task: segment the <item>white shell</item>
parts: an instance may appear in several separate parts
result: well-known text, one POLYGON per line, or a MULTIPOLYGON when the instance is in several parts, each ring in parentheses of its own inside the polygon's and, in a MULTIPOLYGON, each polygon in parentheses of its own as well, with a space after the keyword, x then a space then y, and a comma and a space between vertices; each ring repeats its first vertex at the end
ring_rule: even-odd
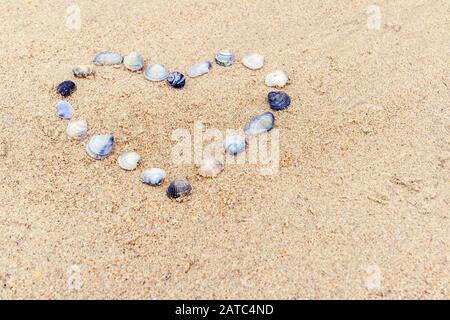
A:
POLYGON ((281 88, 285 86, 288 82, 289 78, 288 79, 288 75, 285 71, 279 70, 277 70, 272 72, 267 75, 265 80, 265 84, 270 87, 276 87, 281 88))
POLYGON ((80 78, 85 78, 95 73, 95 67, 92 65, 81 65, 74 68, 73 69, 73 73, 75 77, 80 78))
POLYGON ((88 128, 88 123, 84 120, 77 120, 75 121, 70 121, 68 124, 66 132, 67 134, 70 138, 82 138, 86 136, 88 128))
POLYGON ((209 72, 212 67, 212 63, 208 61, 204 61, 193 66, 188 70, 188 76, 192 78, 196 77, 201 76, 209 72))
POLYGON ((248 68, 253 70, 257 70, 262 68, 264 64, 264 58, 262 55, 255 53, 251 53, 253 54, 249 54, 243 57, 242 62, 243 65, 248 68))
POLYGON ((215 177, 221 173, 224 168, 224 163, 219 160, 212 158, 208 158, 203 160, 200 162, 199 170, 199 174, 204 177, 215 177))
POLYGON ((169 74, 164 65, 160 64, 155 64, 150 66, 145 70, 144 75, 145 78, 150 81, 162 81, 166 80, 169 74))
POLYGON ((153 186, 161 185, 163 182, 166 176, 166 172, 164 170, 157 168, 150 168, 152 169, 148 169, 144 170, 141 176, 141 181, 146 184, 153 186))
POLYGON ((131 52, 129 55, 125 56, 123 62, 126 68, 131 71, 138 71, 144 68, 144 62, 141 56, 138 52, 131 52))
POLYGON ((128 151, 121 154, 118 159, 118 163, 121 168, 128 171, 131 171, 136 169, 141 159, 140 155, 134 151, 128 151))
POLYGON ((114 147, 115 141, 114 137, 111 135, 93 135, 89 140, 86 145, 86 151, 89 156, 97 160, 102 160, 109 156, 112 152, 114 147))

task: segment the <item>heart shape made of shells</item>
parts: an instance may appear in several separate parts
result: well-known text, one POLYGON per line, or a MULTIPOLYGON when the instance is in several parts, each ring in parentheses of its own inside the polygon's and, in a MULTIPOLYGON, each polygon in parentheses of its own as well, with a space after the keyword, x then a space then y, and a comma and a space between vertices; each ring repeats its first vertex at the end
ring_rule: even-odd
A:
MULTIPOLYGON (((144 70, 144 60, 139 53, 133 52, 124 57, 120 54, 109 52, 101 52, 93 60, 93 64, 74 67, 72 72, 76 78, 86 78, 95 74, 95 66, 115 66, 123 64, 125 68, 133 72, 144 70)), ((69 137, 75 139, 81 139, 87 137, 88 125, 85 120, 72 120, 74 110, 69 102, 62 100, 57 103, 57 114, 61 119, 69 120, 66 132, 69 137)), ((163 64, 154 64, 147 67, 144 71, 144 77, 150 81, 166 81, 172 88, 181 89, 185 86, 186 78, 184 74, 178 71, 169 72, 163 64)), ((86 153, 95 160, 101 160, 111 155, 116 141, 113 136, 109 134, 92 135, 85 145, 86 153)), ((275 115, 271 112, 266 112, 251 118, 244 128, 245 135, 254 136, 272 130, 275 124, 275 115)), ((184 199, 192 194, 192 186, 184 177, 177 177, 171 182, 166 191, 167 196, 172 199, 184 199)), ((245 150, 248 142, 244 136, 236 135, 227 136, 223 143, 224 151, 233 156, 236 156, 245 150)), ((206 177, 215 177, 225 168, 222 161, 212 158, 206 158, 199 163, 199 175, 206 177)), ((289 95, 282 91, 273 91, 268 94, 268 102, 272 110, 282 111, 288 108, 292 102, 289 95)), ((144 169, 141 175, 141 181, 145 184, 152 186, 160 186, 164 181, 167 174, 163 169, 157 168, 144 169)), ((142 157, 135 151, 127 151, 119 155, 117 162, 122 169, 129 171, 136 170, 142 157)), ((281 70, 276 70, 266 75, 265 84, 270 87, 282 88, 288 84, 289 79, 287 73, 281 70)), ((241 61, 244 66, 252 70, 258 70, 264 67, 264 57, 256 52, 243 56, 241 61)), ((195 78, 207 74, 212 68, 212 63, 208 60, 192 66, 187 73, 188 77, 195 78)), ((231 67, 235 61, 235 56, 230 50, 222 50, 215 55, 215 62, 222 67, 231 67)), ((57 86, 57 92, 63 99, 73 94, 76 90, 76 84, 68 79, 57 86)))

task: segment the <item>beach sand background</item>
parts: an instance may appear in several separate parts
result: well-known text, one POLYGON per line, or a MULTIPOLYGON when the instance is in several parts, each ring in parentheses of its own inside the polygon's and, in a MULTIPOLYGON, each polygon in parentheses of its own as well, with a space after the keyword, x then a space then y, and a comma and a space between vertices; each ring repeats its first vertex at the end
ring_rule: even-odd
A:
POLYGON ((450 5, 448 1, 403 0, 395 1, 185 1, 141 0, 91 1, 3 0, 0 4, 1 81, 0 124, 0 298, 37 298, 192 299, 217 298, 256 299, 354 298, 371 299, 414 298, 449 298, 450 100, 450 5), (284 68, 292 80, 284 90, 292 96, 292 108, 276 115, 280 138, 280 168, 277 175, 261 176, 258 165, 228 166, 217 179, 200 179, 194 165, 175 166, 171 161, 172 131, 181 128, 193 131, 195 121, 201 121, 205 128, 242 128, 249 118, 268 110, 266 96, 270 89, 264 85, 266 72, 284 68), (263 70, 250 71, 237 62, 231 69, 214 66, 209 75, 188 82, 184 90, 177 91, 162 83, 155 84, 121 68, 98 67, 96 78, 76 80, 78 91, 68 99, 75 107, 75 119, 87 119, 90 134, 111 133, 118 139, 114 155, 103 161, 93 161, 86 156, 82 142, 66 138, 66 122, 56 118, 56 84, 72 77, 71 70, 75 65, 89 63, 99 51, 110 50, 126 54, 136 49, 148 63, 163 63, 171 69, 186 71, 192 64, 210 58, 221 48, 232 49, 238 58, 249 52, 259 52, 267 58, 263 70), (171 178, 182 174, 192 182, 194 192, 189 202, 172 202, 164 195, 168 182, 156 189, 139 183, 141 169, 155 166, 165 168, 171 178), (126 172, 115 165, 119 152, 135 148, 144 157, 138 171, 126 172), (73 29, 78 9, 80 13, 80 29, 73 29), (375 27, 378 8, 381 20, 380 28, 375 27))

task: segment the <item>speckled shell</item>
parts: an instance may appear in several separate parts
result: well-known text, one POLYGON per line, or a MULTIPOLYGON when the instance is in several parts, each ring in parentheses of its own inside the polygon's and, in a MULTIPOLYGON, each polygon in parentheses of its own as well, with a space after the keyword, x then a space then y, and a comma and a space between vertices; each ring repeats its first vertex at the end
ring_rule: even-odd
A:
POLYGON ((216 54, 215 59, 215 60, 218 65, 226 67, 231 66, 234 62, 234 56, 232 52, 228 50, 223 50, 216 54))
POLYGON ((133 151, 129 151, 122 153, 118 158, 118 163, 121 168, 128 171, 131 171, 136 169, 141 159, 141 157, 137 152, 133 151))
POLYGON ((96 65, 103 66, 120 65, 122 63, 123 59, 123 58, 120 54, 114 53, 108 51, 106 52, 102 52, 97 55, 92 62, 96 65))
POLYGON ((63 97, 65 97, 69 96, 74 92, 76 91, 76 84, 72 81, 68 80, 59 84, 57 88, 57 92, 63 97))
POLYGON ((228 136, 227 136, 223 143, 223 145, 228 154, 235 156, 239 154, 244 151, 247 145, 247 143, 245 139, 246 138, 241 135, 236 134, 228 136))
POLYGON ((170 184, 166 192, 167 196, 172 199, 179 199, 184 198, 190 195, 192 191, 192 187, 186 179, 179 177, 170 183, 170 184))
POLYGON ((271 108, 272 109, 276 111, 281 111, 286 109, 290 106, 291 102, 291 98, 290 97, 287 93, 281 91, 277 91, 275 92, 269 92, 268 97, 268 101, 271 108))
POLYGON ((270 112, 265 112, 267 113, 262 114, 251 119, 244 129, 244 131, 247 135, 254 136, 264 132, 267 132, 273 129, 275 124, 275 119, 274 115, 270 112))
POLYGON ((199 63, 191 67, 188 72, 188 76, 192 78, 201 76, 208 73, 212 67, 212 63, 209 61, 205 61, 200 63, 199 63))
POLYGON ((141 181, 146 184, 153 186, 157 186, 162 184, 163 183, 166 176, 166 172, 163 170, 159 168, 153 168, 149 169, 145 169, 141 175, 141 181))
POLYGON ((224 164, 220 160, 212 158, 209 158, 202 160, 199 165, 199 174, 204 177, 215 177, 219 175, 222 171, 224 168, 224 164))
POLYGON ((77 120, 75 121, 70 121, 68 124, 66 131, 67 135, 71 138, 82 138, 86 136, 88 128, 88 123, 84 120, 77 120))
POLYGON ((70 120, 72 117, 74 112, 73 108, 69 102, 62 100, 57 103, 57 113, 59 117, 65 120, 70 120))
POLYGON ((262 68, 264 64, 264 58, 262 55, 255 53, 250 53, 252 54, 248 54, 242 58, 242 64, 246 67, 252 70, 257 70, 262 68))
POLYGON ((170 72, 167 78, 168 83, 174 88, 175 88, 179 89, 184 87, 185 85, 186 78, 185 77, 182 73, 178 72, 170 72))
POLYGON ((142 70, 144 67, 144 63, 143 59, 139 53, 137 52, 131 52, 129 55, 125 56, 123 62, 125 67, 129 70, 134 72, 142 70))
POLYGON ((95 71, 95 67, 92 65, 81 65, 74 68, 73 69, 73 73, 75 77, 80 78, 85 78, 89 76, 94 75, 95 71))
POLYGON ((169 74, 164 65, 160 64, 155 64, 146 68, 144 72, 144 76, 147 80, 152 81, 162 81, 166 80, 169 74))
POLYGON ((265 80, 265 84, 270 87, 276 87, 281 88, 285 86, 288 82, 289 78, 288 79, 288 75, 285 71, 279 70, 277 70, 272 72, 267 75, 265 80))
POLYGON ((94 159, 99 160, 103 159, 109 156, 112 152, 114 145, 115 141, 113 135, 96 135, 92 136, 86 145, 86 151, 88 155, 94 159))

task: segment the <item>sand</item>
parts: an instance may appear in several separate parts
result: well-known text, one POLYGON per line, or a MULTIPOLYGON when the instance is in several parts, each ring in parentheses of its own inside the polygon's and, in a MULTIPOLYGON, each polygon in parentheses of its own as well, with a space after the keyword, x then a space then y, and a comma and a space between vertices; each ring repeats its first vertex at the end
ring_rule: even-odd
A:
POLYGON ((31 1, 3 0, 0 5, 1 80, 0 149, 0 298, 67 299, 229 299, 422 299, 449 298, 450 235, 450 152, 449 1, 401 0, 373 1, 202 1, 124 0, 31 1), (267 111, 265 75, 276 68, 288 71, 291 83, 284 89, 293 99, 289 110, 276 114, 280 149, 280 167, 277 175, 261 176, 258 165, 249 164, 229 166, 215 179, 200 178, 194 165, 176 165, 171 161, 172 131, 182 128, 193 132, 195 122, 202 121, 204 128, 241 128, 252 116, 267 111), (86 156, 82 142, 67 139, 65 121, 56 118, 56 84, 72 77, 71 70, 76 65, 89 63, 99 51, 110 50, 126 54, 137 49, 148 63, 164 63, 172 70, 186 70, 193 64, 212 57, 221 48, 231 48, 238 58, 251 51, 265 55, 266 63, 262 70, 252 71, 237 63, 231 68, 214 67, 209 75, 191 81, 179 92, 162 83, 153 84, 122 68, 97 68, 96 78, 76 80, 78 91, 68 99, 76 109, 75 118, 88 120, 90 133, 113 133, 118 142, 113 155, 104 161, 93 161, 86 156), (171 178, 180 175, 190 179, 194 192, 188 202, 171 202, 164 194, 168 182, 158 189, 145 186, 138 180, 142 169, 155 166, 163 167, 171 178), (144 157, 138 170, 126 173, 115 164, 118 154, 132 148, 144 157), (76 29, 76 9, 80 8, 81 28, 76 29), (377 7, 382 20, 376 20, 377 7))

